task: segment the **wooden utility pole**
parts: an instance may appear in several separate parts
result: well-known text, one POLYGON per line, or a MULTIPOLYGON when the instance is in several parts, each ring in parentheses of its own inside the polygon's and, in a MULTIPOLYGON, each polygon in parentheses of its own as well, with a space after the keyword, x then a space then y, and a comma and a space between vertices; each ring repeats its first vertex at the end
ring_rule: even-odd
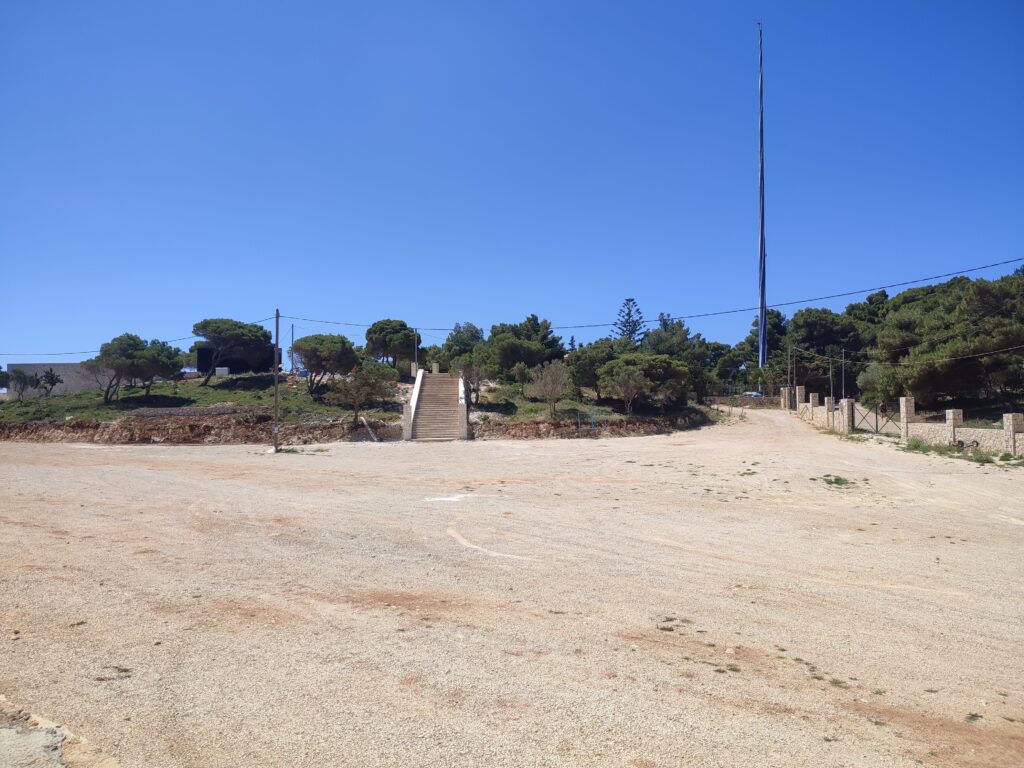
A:
POLYGON ((279 406, 280 402, 279 393, 279 371, 281 358, 279 340, 280 311, 276 308, 275 313, 275 328, 274 351, 273 373, 274 377, 274 413, 273 436, 273 449, 274 453, 279 452, 279 422, 280 410, 279 406))
POLYGON ((845 347, 842 350, 841 368, 842 386, 841 385, 842 393, 842 398, 845 399, 845 347))

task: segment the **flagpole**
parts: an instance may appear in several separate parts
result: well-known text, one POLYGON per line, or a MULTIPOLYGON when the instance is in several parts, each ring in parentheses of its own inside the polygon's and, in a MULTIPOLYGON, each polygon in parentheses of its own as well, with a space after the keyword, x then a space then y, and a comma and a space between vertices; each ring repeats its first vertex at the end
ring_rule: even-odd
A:
POLYGON ((764 208, 764 137, 763 98, 763 70, 762 25, 758 22, 758 53, 759 75, 758 79, 759 99, 759 310, 758 321, 759 367, 764 368, 767 361, 766 273, 765 215, 764 208))

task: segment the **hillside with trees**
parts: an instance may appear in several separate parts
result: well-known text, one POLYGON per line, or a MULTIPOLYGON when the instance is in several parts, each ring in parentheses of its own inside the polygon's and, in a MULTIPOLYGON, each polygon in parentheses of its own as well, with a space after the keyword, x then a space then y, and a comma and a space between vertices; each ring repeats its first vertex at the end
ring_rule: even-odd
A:
MULTIPOLYGON (((789 317, 774 308, 767 311, 769 359, 765 369, 756 368, 758 327, 755 317, 748 335, 733 345, 707 339, 665 312, 649 322, 635 298, 625 299, 607 336, 580 345, 572 335, 566 345, 551 322, 532 313, 519 322, 495 323, 487 332, 473 322, 456 323, 442 343, 424 347, 419 333, 403 319, 384 319, 369 325, 362 340, 338 334, 313 334, 295 340, 290 351, 305 375, 290 380, 285 414, 358 414, 369 407, 396 419, 400 411, 398 382, 409 379, 411 361, 463 374, 474 407, 507 418, 562 420, 583 411, 625 416, 673 414, 710 396, 755 390, 771 396, 789 382, 821 394, 850 395, 872 404, 912 394, 922 408, 959 407, 1018 409, 1024 404, 1024 268, 994 280, 959 277, 937 284, 907 289, 893 296, 879 290, 839 312, 819 307, 800 308, 789 317)), ((222 399, 256 399, 272 382, 273 348, 269 332, 258 325, 214 317, 194 324, 197 340, 188 353, 162 341, 124 333, 102 344, 98 355, 82 364, 96 381, 96 392, 47 397, 60 382, 52 371, 37 375, 14 370, 1 373, 10 398, 0 411, 0 420, 61 419, 82 412, 99 419, 102 411, 218 402, 222 399), (211 380, 216 366, 230 362, 233 373, 254 372, 248 385, 211 380), (195 367, 199 354, 205 354, 210 368, 199 381, 187 382, 186 366, 195 367), (183 397, 183 386, 215 390, 183 397)))

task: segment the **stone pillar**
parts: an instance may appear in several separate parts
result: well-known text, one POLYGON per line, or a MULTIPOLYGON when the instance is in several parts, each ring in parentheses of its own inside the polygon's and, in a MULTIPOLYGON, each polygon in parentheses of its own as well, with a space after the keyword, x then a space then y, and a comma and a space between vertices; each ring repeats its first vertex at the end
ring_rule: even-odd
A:
POLYGON ((834 398, 830 396, 826 396, 824 399, 825 417, 825 423, 827 429, 835 429, 835 411, 834 398))
POLYGON ((432 374, 439 374, 439 363, 437 362, 433 362, 432 365, 432 374))
POLYGON ((906 443, 910 437, 910 431, 909 426, 915 419, 915 401, 913 397, 899 397, 900 416, 901 442, 906 443))
POLYGON ((1024 438, 1019 438, 1016 436, 1024 432, 1024 414, 1020 413, 1003 414, 1004 446, 1006 452, 1016 456, 1019 448, 1021 454, 1024 454, 1024 438))
POLYGON ((412 405, 409 401, 403 404, 402 426, 403 436, 403 440, 412 440, 412 405))
POLYGON ((806 390, 804 386, 795 387, 796 392, 795 399, 795 408, 799 409, 799 406, 807 400, 805 394, 806 390))
POLYGON ((410 373, 411 377, 415 379, 417 375, 419 366, 416 362, 410 362, 410 373))
POLYGON ((853 432, 855 415, 855 400, 851 398, 847 398, 841 401, 842 424, 841 429, 842 432, 848 434, 853 432))
POLYGON ((784 410, 789 410, 789 387, 782 387, 780 393, 780 407, 784 410))
POLYGON ((811 393, 809 396, 809 402, 812 407, 818 407, 820 404, 820 395, 817 393, 811 393))
POLYGON ((945 411, 946 436, 947 442, 951 444, 956 441, 956 431, 958 427, 962 427, 963 423, 963 413, 962 409, 950 409, 945 411))

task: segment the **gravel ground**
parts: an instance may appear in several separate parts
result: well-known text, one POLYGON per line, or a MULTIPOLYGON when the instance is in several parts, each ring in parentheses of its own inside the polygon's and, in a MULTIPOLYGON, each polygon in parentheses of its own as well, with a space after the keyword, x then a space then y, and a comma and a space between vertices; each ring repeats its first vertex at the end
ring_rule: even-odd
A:
POLYGON ((124 766, 703 766, 1024 766, 1024 556, 1024 472, 901 452, 890 444, 853 442, 822 434, 786 414, 761 410, 712 428, 657 437, 587 440, 409 444, 336 444, 273 456, 256 446, 164 447, 0 443, 0 692, 16 705, 65 726, 124 766), (826 475, 851 481, 842 487, 825 483, 826 475))

